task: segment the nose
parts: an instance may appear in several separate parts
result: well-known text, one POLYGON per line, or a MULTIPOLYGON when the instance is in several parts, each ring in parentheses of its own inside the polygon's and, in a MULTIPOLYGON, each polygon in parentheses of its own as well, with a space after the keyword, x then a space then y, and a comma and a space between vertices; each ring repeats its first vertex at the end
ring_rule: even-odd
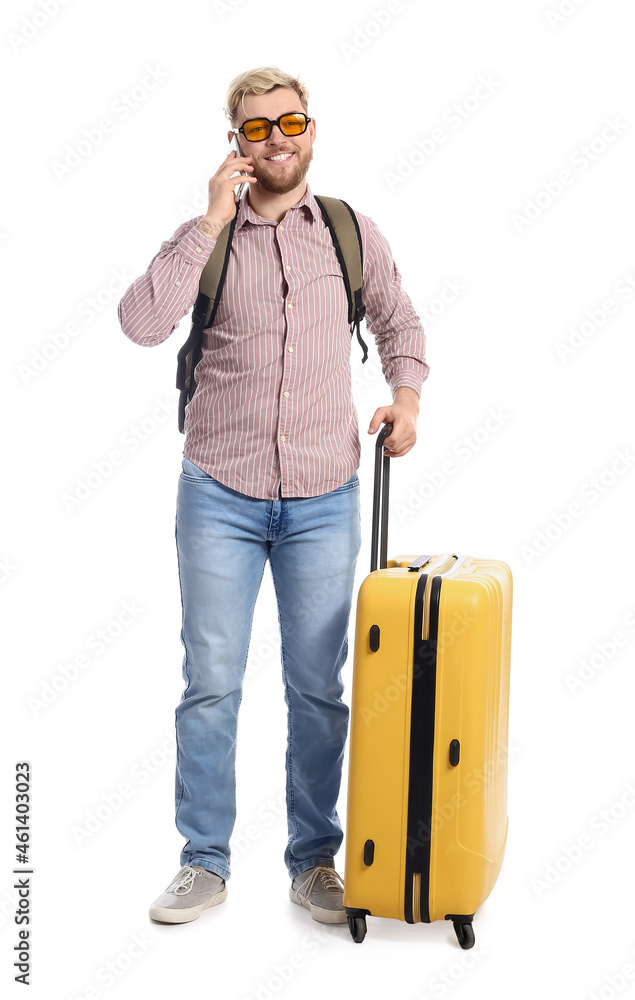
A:
POLYGON ((271 131, 266 141, 272 141, 270 140, 279 141, 283 139, 289 138, 284 134, 280 128, 279 124, 276 122, 271 125, 271 131), (275 130, 278 129, 279 135, 279 139, 277 140, 275 138, 275 130))

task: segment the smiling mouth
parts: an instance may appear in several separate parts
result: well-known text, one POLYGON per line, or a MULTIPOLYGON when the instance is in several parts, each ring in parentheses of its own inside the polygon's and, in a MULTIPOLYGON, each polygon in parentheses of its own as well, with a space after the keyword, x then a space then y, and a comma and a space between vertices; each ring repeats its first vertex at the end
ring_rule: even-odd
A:
POLYGON ((265 157, 266 161, 272 163, 286 163, 295 155, 292 151, 287 153, 277 154, 272 157, 265 157))

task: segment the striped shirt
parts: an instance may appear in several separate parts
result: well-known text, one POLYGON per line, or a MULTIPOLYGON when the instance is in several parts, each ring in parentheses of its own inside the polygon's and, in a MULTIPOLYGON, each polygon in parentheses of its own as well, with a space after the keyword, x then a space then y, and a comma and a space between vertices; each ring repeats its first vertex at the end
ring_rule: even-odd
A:
MULTIPOLYGON (((323 495, 348 481, 358 468, 361 454, 357 412, 351 394, 351 339, 362 355, 356 336, 351 338, 346 290, 332 238, 308 183, 304 194, 279 223, 256 215, 245 195, 239 204, 226 278, 213 325, 204 330, 201 358, 195 370, 197 389, 185 412, 184 456, 222 484, 251 497, 272 499, 323 495)), ((428 373, 422 324, 405 292, 388 243, 372 219, 356 212, 363 243, 363 294, 366 328, 374 337, 384 376, 393 393, 401 386, 411 386, 418 394, 428 373)), ((123 333, 137 345, 155 346, 167 339, 196 301, 201 273, 216 242, 195 228, 203 215, 181 224, 123 296, 117 310, 123 333)))

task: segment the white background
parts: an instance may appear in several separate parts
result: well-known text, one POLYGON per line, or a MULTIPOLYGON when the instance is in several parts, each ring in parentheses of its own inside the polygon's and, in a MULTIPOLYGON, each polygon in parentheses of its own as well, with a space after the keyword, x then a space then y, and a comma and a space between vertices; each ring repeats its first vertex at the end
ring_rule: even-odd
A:
MULTIPOLYGON (((633 349, 634 200, 633 11, 629 0, 573 0, 545 2, 499 0, 391 3, 319 3, 118 0, 41 5, 28 0, 4 5, 2 16, 4 135, 0 255, 3 279, 1 611, 5 678, 0 857, 0 980, 12 995, 24 995, 13 981, 14 760, 32 765, 32 996, 53 998, 215 995, 228 999, 344 996, 427 998, 635 995, 632 924, 635 767, 633 756, 633 349), (449 551, 504 559, 514 571, 508 844, 500 879, 475 919, 476 949, 462 953, 449 923, 414 925, 371 917, 364 945, 354 945, 345 926, 327 928, 288 901, 283 800, 286 729, 274 593, 267 570, 256 610, 239 732, 237 837, 227 903, 182 927, 151 924, 147 908, 177 872, 182 839, 174 826, 174 709, 181 695, 180 603, 173 529, 183 439, 177 428, 176 354, 189 331, 189 316, 167 342, 151 352, 128 342, 117 323, 117 301, 181 221, 206 211, 207 181, 227 154, 224 96, 230 80, 245 69, 273 63, 307 82, 317 133, 308 180, 314 193, 340 196, 380 224, 426 331, 431 374, 423 389, 416 447, 392 464, 389 554, 449 551), (126 460, 70 511, 63 499, 117 448, 126 460), (60 177, 54 168, 107 116, 115 126, 60 177), (90 650, 91 635, 114 624, 126 601, 138 612, 100 654, 90 650), (84 669, 37 710, 44 692, 82 652, 90 657, 84 669), (148 433, 134 452, 121 443, 143 421, 148 433), (112 110, 132 91, 138 102, 124 119, 112 110), (461 287, 451 302, 440 298, 451 281, 461 287), (578 346, 559 356, 576 328, 578 346), (143 89, 151 67, 161 80, 143 89), (104 817, 87 833, 89 813, 104 817)), ((361 480, 364 534, 357 585, 368 572, 374 441, 366 432, 374 408, 391 402, 371 335, 365 366, 355 338, 350 351, 362 446, 361 480)), ((351 654, 344 675, 350 692, 351 654)))

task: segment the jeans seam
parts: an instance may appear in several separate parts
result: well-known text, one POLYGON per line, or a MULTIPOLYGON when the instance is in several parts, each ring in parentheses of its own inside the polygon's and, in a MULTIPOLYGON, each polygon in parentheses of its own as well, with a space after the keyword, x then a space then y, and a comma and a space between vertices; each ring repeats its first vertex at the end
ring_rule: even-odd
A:
POLYGON ((293 879, 314 867, 321 866, 329 867, 335 869, 335 863, 334 856, 329 855, 324 858, 317 858, 307 861, 300 862, 290 870, 289 873, 293 879))
MULTIPOLYGON (((241 689, 237 706, 235 719, 236 723, 236 729, 234 735, 234 741, 232 759, 232 763, 234 774, 234 785, 236 785, 235 777, 236 771, 237 738, 238 720, 239 711, 242 703, 244 691, 244 678, 249 655, 249 650, 251 641, 251 637, 253 629, 253 613, 250 626, 246 653, 242 671, 241 689)), ((258 587, 258 593, 259 593, 266 566, 267 559, 265 558, 258 587)), ((231 843, 230 845, 230 856, 227 860, 229 865, 231 857, 231 843)))
POLYGON ((331 493, 343 493, 348 491, 352 489, 359 488, 360 484, 359 478, 357 480, 351 483, 343 484, 339 487, 335 488, 331 493))
POLYGON ((294 829, 294 838, 298 836, 300 831, 295 813, 295 794, 293 776, 293 766, 294 762, 293 749, 293 716, 291 691, 288 681, 284 640, 284 631, 278 596, 278 590, 272 563, 270 563, 273 582, 276 593, 281 641, 281 652, 283 679, 288 701, 288 736, 289 744, 288 748, 289 758, 289 763, 287 777, 287 792, 290 816, 292 820, 294 829))
MULTIPOLYGON (((187 682, 185 689, 185 693, 190 686, 191 680, 188 668, 188 655, 187 646, 185 642, 184 619, 185 615, 183 597, 181 573, 180 560, 178 546, 178 498, 177 501, 177 511, 175 519, 175 536, 177 555, 177 566, 179 578, 179 586, 181 598, 182 613, 181 632, 181 637, 184 649, 183 671, 185 675, 187 682)), ((178 734, 177 706, 174 713, 175 723, 176 757, 176 762, 179 779, 179 784, 180 792, 178 801, 176 805, 175 818, 178 819, 179 810, 182 802, 184 791, 183 781, 181 777, 181 753, 178 734)))
POLYGON ((223 869, 219 871, 215 868, 207 868, 207 866, 215 864, 219 867, 221 867, 217 862, 213 862, 207 858, 195 855, 186 863, 189 865, 200 865, 200 867, 204 867, 208 870, 212 870, 224 880, 228 881, 230 877, 230 873, 229 869, 223 869))

